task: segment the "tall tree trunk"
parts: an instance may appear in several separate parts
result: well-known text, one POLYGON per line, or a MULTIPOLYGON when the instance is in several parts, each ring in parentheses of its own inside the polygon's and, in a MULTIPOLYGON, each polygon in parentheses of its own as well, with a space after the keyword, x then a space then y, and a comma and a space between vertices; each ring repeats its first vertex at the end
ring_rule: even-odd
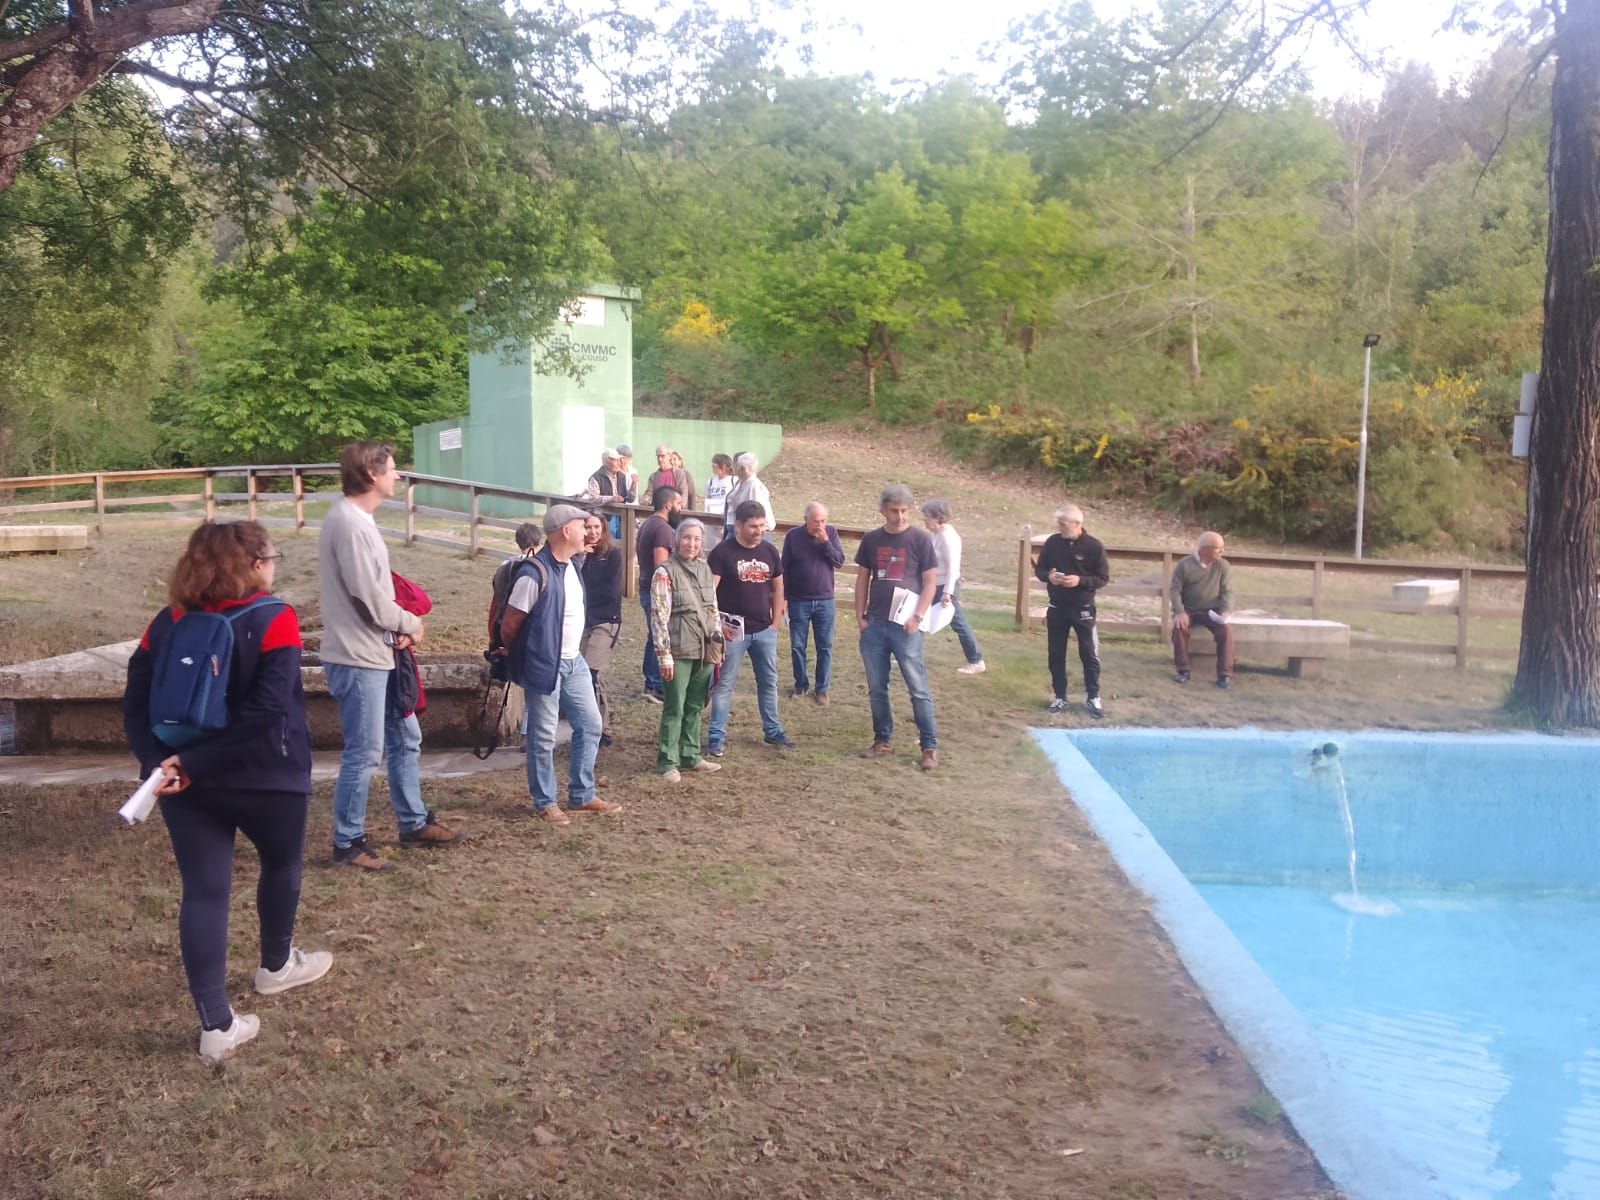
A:
POLYGON ((1194 176, 1186 177, 1186 205, 1183 217, 1183 228, 1187 246, 1188 320, 1187 371, 1190 388, 1198 387, 1202 379, 1199 339, 1199 306, 1197 252, 1195 246, 1197 227, 1194 176))
POLYGON ((1597 505, 1600 501, 1600 171, 1600 0, 1568 0, 1554 7, 1556 67, 1552 87, 1552 126, 1548 166, 1550 206, 1542 361, 1529 464, 1526 596, 1514 697, 1546 723, 1559 726, 1600 725, 1600 602, 1597 598, 1597 505))

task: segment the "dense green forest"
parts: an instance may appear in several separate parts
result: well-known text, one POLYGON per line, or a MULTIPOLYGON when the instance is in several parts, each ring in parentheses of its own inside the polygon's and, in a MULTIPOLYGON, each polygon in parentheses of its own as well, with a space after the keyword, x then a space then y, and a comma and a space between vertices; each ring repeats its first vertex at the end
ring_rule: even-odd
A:
MULTIPOLYGON (((1494 49, 1467 82, 1446 88, 1415 64, 1390 72, 1377 99, 1319 103, 1296 72, 1242 73, 1257 44, 1202 4, 1171 0, 1154 14, 1109 21, 1072 2, 1021 23, 988 49, 1007 69, 996 87, 955 80, 911 92, 779 69, 772 34, 751 23, 610 27, 604 40, 549 15, 511 19, 498 4, 412 0, 387 6, 302 6, 292 46, 268 23, 227 27, 229 54, 246 42, 280 90, 183 89, 176 65, 158 88, 115 74, 51 122, 0 199, 0 473, 320 458, 352 435, 408 441, 411 425, 464 411, 466 351, 547 320, 566 280, 610 278, 643 290, 634 343, 640 403, 656 411, 805 421, 870 411, 889 424, 939 424, 954 453, 1056 471, 1064 484, 1129 489, 1239 530, 1344 545, 1352 528, 1363 333, 1383 335, 1375 356, 1367 542, 1508 553, 1521 539, 1522 468, 1506 457, 1518 373, 1539 367, 1548 198, 1549 76, 1521 42, 1494 49)), ((0 16, 0 48, 59 14, 60 4, 16 2, 0 16)), ((184 66, 227 64, 201 42, 184 66)))

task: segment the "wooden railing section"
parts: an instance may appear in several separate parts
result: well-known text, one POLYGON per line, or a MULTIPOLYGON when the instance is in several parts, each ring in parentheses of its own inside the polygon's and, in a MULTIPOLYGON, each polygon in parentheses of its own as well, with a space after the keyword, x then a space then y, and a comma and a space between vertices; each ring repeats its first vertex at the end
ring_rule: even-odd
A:
MULTIPOLYGON (((1471 657, 1515 658, 1516 648, 1471 643, 1471 620, 1521 620, 1521 606, 1476 604, 1473 598, 1475 584, 1522 584, 1526 572, 1522 566, 1460 562, 1430 562, 1228 552, 1226 558, 1234 567, 1235 603, 1240 607, 1265 607, 1277 615, 1299 615, 1340 620, 1343 613, 1399 614, 1418 619, 1454 619, 1454 638, 1450 641, 1384 636, 1352 631, 1351 646, 1374 650, 1454 656, 1456 667, 1464 668, 1471 657), (1423 606, 1396 603, 1391 600, 1341 595, 1337 580, 1381 581, 1386 578, 1456 579, 1460 588, 1455 603, 1423 606), (1292 591, 1267 592, 1240 589, 1259 580, 1268 572, 1281 579, 1285 572, 1297 578, 1292 591)), ((1173 567, 1188 551, 1145 546, 1106 545, 1113 582, 1098 594, 1103 598, 1128 597, 1156 601, 1157 620, 1100 619, 1101 631, 1152 635, 1166 642, 1172 633, 1169 588, 1173 567), (1159 568, 1159 581, 1118 582, 1134 563, 1159 568)), ((1020 627, 1043 622, 1038 608, 1046 603, 1044 586, 1033 573, 1044 538, 1023 536, 1018 543, 1015 622, 1020 627)))

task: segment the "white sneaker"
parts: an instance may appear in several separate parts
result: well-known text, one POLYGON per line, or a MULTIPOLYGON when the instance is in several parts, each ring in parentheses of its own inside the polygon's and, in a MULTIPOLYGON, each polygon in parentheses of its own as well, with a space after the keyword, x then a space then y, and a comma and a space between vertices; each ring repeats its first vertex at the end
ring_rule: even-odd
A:
POLYGON ((984 673, 986 669, 984 661, 980 660, 976 662, 968 664, 958 668, 958 673, 966 675, 976 675, 984 673))
POLYGON ((234 1013, 231 1026, 226 1030, 210 1030, 202 1032, 199 1044, 199 1055, 205 1062, 215 1065, 230 1057, 237 1049, 255 1038, 259 1032, 260 1022, 256 1015, 234 1013))
POLYGON ((722 764, 709 759, 703 758, 696 763, 692 770, 702 772, 717 772, 723 769, 722 764))
POLYGON ((1089 697, 1085 703, 1087 709, 1092 717, 1096 719, 1102 719, 1104 716, 1104 711, 1102 703, 1099 697, 1089 697))
POLYGON ((681 782, 682 778, 680 771, 676 768, 672 768, 662 774, 661 778, 665 782, 675 784, 681 782))
POLYGON ((308 953, 292 947, 288 958, 283 967, 276 971, 269 971, 263 967, 257 967, 254 978, 255 991, 262 995, 273 995, 320 979, 330 970, 333 960, 332 953, 325 951, 315 951, 308 953))

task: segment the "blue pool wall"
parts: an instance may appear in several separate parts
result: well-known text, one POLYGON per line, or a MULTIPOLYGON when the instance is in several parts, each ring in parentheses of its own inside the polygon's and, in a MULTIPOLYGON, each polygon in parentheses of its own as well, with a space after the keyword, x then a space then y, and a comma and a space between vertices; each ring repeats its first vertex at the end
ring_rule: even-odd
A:
POLYGON ((1140 816, 1169 856, 1196 882, 1253 882, 1341 888, 1347 877, 1346 841, 1331 775, 1308 769, 1312 746, 1335 742, 1356 830, 1362 892, 1425 888, 1595 893, 1595 847, 1600 845, 1600 785, 1593 771, 1595 740, 1530 734, 1417 734, 1385 731, 1281 733, 1247 730, 1059 731, 1080 748, 1097 773, 1119 794, 1137 798, 1140 816), (1535 827, 1519 817, 1531 791, 1550 807, 1535 827))
MULTIPOLYGON (((1309 735, 1266 735, 1255 731, 1127 731, 1078 734, 1063 730, 1034 730, 1034 738, 1052 762, 1074 800, 1134 886, 1151 899, 1153 913, 1229 1033, 1236 1040, 1332 1181, 1352 1200, 1448 1200, 1423 1167, 1399 1156, 1383 1136, 1374 1110, 1339 1079, 1310 1026, 1200 896, 1159 840, 1074 742, 1080 738, 1099 751, 1114 748, 1113 763, 1182 750, 1190 753, 1235 736, 1241 747, 1262 738, 1282 738, 1281 749, 1312 742, 1309 735)), ((1211 751, 1202 756, 1212 762, 1227 757, 1211 751)), ((1342 742, 1341 735, 1315 736, 1342 742)))

